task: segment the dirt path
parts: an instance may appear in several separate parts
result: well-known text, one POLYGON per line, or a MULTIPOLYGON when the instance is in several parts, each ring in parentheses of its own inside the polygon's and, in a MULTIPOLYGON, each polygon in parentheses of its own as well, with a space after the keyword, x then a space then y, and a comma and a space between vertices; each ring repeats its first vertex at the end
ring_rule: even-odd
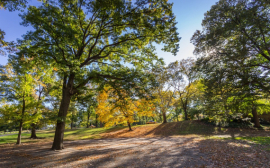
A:
POLYGON ((258 147, 244 142, 213 140, 189 136, 183 136, 179 137, 167 137, 145 138, 118 138, 112 139, 90 140, 68 141, 65 142, 65 149, 60 151, 53 151, 49 149, 52 143, 39 143, 16 146, 13 145, 1 147, 0 152, 0 167, 102 167, 106 168, 117 167, 175 167, 240 167, 244 165, 248 167, 269 167, 270 163, 269 152, 265 151, 258 147))
POLYGON ((194 148, 188 145, 195 138, 171 138, 167 137, 165 138, 134 138, 124 139, 124 138, 97 140, 86 140, 65 142, 65 149, 61 151, 53 151, 49 150, 50 144, 46 144, 26 145, 17 147, 17 146, 4 149, 3 148, 0 154, 1 160, 0 167, 57 167, 107 167, 105 168, 114 167, 173 167, 198 165, 205 165, 210 163, 203 161, 198 161, 195 163, 187 162, 191 158, 199 158, 204 155, 199 153, 199 149, 194 148))

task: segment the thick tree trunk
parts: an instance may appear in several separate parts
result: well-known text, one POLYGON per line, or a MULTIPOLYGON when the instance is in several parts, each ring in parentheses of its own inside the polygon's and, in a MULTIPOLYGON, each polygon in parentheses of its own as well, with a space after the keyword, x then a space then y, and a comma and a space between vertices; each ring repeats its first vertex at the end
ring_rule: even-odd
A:
POLYGON ((36 139, 37 138, 36 133, 36 124, 32 123, 34 124, 31 124, 31 137, 29 138, 36 139))
POLYGON ((185 120, 188 120, 187 110, 188 109, 184 108, 185 118, 185 120))
POLYGON ((162 111, 163 119, 163 123, 167 123, 166 112, 164 111, 162 111))
POLYGON ((132 131, 131 124, 128 122, 129 131, 132 131))
POLYGON ((54 150, 60 150, 64 148, 63 143, 64 134, 65 126, 66 115, 67 115, 70 102, 71 98, 70 89, 69 87, 63 87, 62 94, 62 98, 60 107, 58 115, 58 119, 57 121, 56 128, 53 145, 52 148, 54 150))
POLYGON ((252 108, 252 112, 254 123, 254 127, 259 128, 261 127, 260 124, 258 116, 256 109, 256 107, 254 107, 252 108))
POLYGON ((17 139, 17 143, 15 144, 21 144, 21 136, 23 123, 23 119, 25 111, 25 101, 23 97, 23 105, 22 110, 22 114, 19 127, 19 131, 17 139))

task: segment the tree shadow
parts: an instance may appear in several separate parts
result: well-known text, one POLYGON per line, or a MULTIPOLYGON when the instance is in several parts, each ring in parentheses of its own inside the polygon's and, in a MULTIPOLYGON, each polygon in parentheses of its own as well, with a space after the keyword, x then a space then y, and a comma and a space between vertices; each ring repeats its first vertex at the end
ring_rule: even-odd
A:
POLYGON ((116 167, 202 167, 206 166, 219 167, 240 167, 244 165, 249 166, 256 164, 256 166, 263 167, 268 164, 270 157, 269 152, 260 150, 255 144, 251 144, 245 141, 233 140, 202 139, 194 137, 185 138, 181 137, 156 137, 154 138, 125 138, 107 139, 70 142, 65 142, 65 149, 60 151, 53 151, 41 146, 32 147, 30 151, 28 147, 22 148, 7 155, 6 151, 1 151, 0 157, 1 159, 0 167, 30 167, 34 166, 43 167, 55 167, 59 166, 70 167, 116 167), (5 158, 2 156, 9 156, 9 158, 5 158))
MULTIPOLYGON (((31 167, 34 165, 40 167, 51 167, 60 166, 75 167, 79 166, 90 167, 197 167, 209 165, 217 167, 223 164, 233 167, 238 166, 233 159, 243 156, 255 162, 254 158, 261 157, 269 160, 269 152, 267 153, 257 150, 256 144, 247 143, 247 141, 231 140, 239 136, 244 137, 251 137, 264 135, 269 136, 269 131, 253 130, 249 130, 234 128, 224 128, 216 127, 197 121, 185 121, 181 122, 161 124, 147 129, 135 138, 117 138, 92 140, 64 141, 65 149, 60 151, 50 151, 51 143, 45 143, 27 144, 20 146, 8 146, 0 148, 0 167, 31 167), (185 136, 188 135, 200 135, 204 137, 217 136, 226 140, 214 139, 206 139, 195 136, 185 136), (221 160, 224 158, 230 163, 225 163, 221 160), (145 138, 137 138, 142 135, 145 138), (178 138, 173 136, 178 134, 178 138)), ((121 130, 118 136, 124 134, 126 130, 121 130)), ((131 132, 137 134, 139 129, 144 128, 142 127, 137 130, 131 132)), ((247 159, 239 158, 246 162, 247 159)), ((259 162, 265 164, 264 160, 259 162)), ((265 149, 270 147, 266 145, 265 149)), ((249 161, 247 165, 252 164, 249 161)))

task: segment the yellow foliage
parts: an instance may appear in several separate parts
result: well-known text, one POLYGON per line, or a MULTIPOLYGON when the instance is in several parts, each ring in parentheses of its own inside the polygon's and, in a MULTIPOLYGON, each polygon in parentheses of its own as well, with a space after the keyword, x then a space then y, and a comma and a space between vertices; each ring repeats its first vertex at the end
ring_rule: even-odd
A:
POLYGON ((125 97, 120 99, 118 95, 113 94, 112 89, 108 87, 103 91, 98 94, 98 105, 96 109, 96 112, 99 116, 100 121, 104 123, 105 123, 105 127, 109 127, 114 125, 117 124, 126 124, 135 122, 134 116, 149 116, 149 117, 154 115, 153 111, 155 110, 154 104, 153 104, 149 101, 145 99, 134 100, 127 96, 127 94, 123 91, 121 92, 121 96, 125 97))

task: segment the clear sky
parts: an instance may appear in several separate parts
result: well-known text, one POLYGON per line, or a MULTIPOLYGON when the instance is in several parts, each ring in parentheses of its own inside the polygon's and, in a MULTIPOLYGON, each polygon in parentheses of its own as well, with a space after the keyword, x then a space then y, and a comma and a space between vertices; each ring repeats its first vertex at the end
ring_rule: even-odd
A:
MULTIPOLYGON (((190 39, 195 31, 201 29, 201 22, 204 17, 204 13, 208 11, 212 5, 213 5, 219 0, 169 0, 169 2, 174 2, 173 11, 176 16, 178 31, 182 38, 180 42, 180 49, 176 57, 172 55, 172 54, 160 51, 161 47, 157 45, 157 52, 158 56, 164 58, 165 62, 168 64, 171 62, 189 57, 193 57, 193 52, 194 46, 190 43, 190 39)), ((20 25, 21 20, 22 19, 18 16, 20 12, 16 11, 14 12, 10 12, 6 10, 0 10, 0 28, 6 32, 5 41, 14 41, 19 38, 29 30, 31 30, 31 27, 25 27, 20 25)), ((0 64, 5 65, 7 62, 7 57, 0 56, 0 64)), ((35 0, 31 0, 30 3, 32 5, 38 5, 41 3, 35 0)))

